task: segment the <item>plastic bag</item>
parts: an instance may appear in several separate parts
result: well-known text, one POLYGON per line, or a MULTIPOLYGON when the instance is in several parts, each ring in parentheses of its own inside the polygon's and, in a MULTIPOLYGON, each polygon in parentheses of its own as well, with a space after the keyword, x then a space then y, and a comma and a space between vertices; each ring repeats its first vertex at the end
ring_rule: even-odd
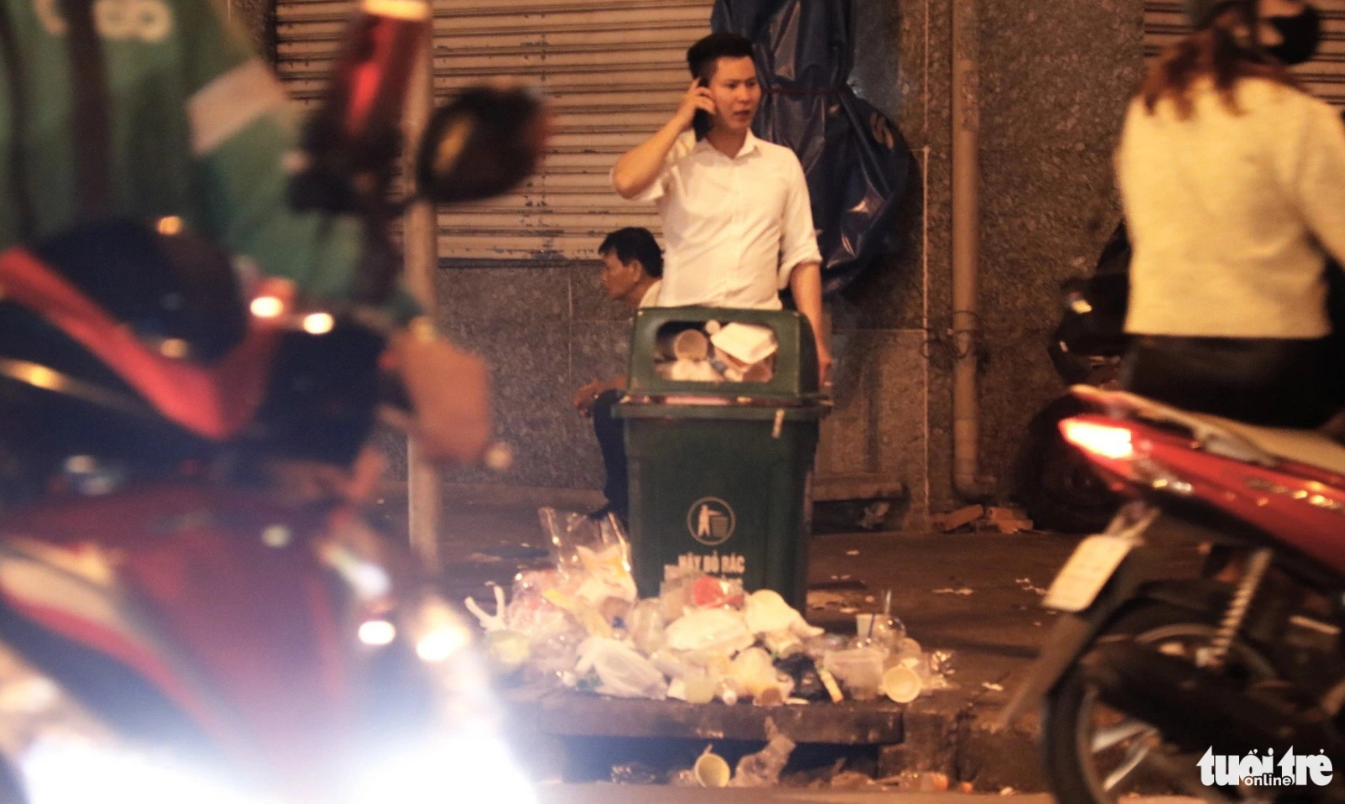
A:
POLYGON ((565 580, 565 592, 596 608, 601 608, 609 597, 632 604, 637 598, 636 586, 631 571, 629 545, 619 519, 612 513, 597 521, 582 514, 543 507, 539 511, 539 519, 554 548, 558 570, 565 580))
POLYGON ((691 582, 688 592, 688 604, 697 609, 730 607, 741 608, 744 601, 744 593, 741 579, 728 579, 702 575, 691 582))
POLYGON ((655 599, 641 601, 634 607, 629 620, 629 636, 635 647, 643 654, 651 657, 659 651, 666 642, 666 630, 661 601, 655 599))
POLYGON ((713 30, 734 32, 753 40, 763 96, 752 130, 762 139, 791 148, 798 155, 808 183, 821 254, 823 290, 828 297, 844 288, 886 249, 900 200, 907 193, 916 163, 898 128, 873 106, 856 96, 847 83, 853 66, 854 26, 851 0, 812 2, 801 0, 715 0, 711 23, 713 30))
POLYGON ((516 631, 504 630, 496 630, 488 633, 485 640, 486 652, 494 671, 504 674, 512 673, 524 665, 531 657, 531 647, 529 637, 516 631))
POLYGON ((613 697, 662 699, 666 696, 667 682, 663 674, 647 659, 626 644, 611 639, 591 638, 580 647, 580 658, 574 670, 581 675, 593 671, 598 676, 600 683, 596 691, 613 697))
POLYGON ((793 693, 797 697, 811 701, 824 701, 829 699, 829 694, 821 680, 814 662, 812 658, 804 653, 798 653, 784 659, 778 660, 775 665, 776 669, 789 675, 794 681, 795 685, 793 693))
POLYGON ((748 596, 745 603, 744 615, 747 626, 752 633, 757 635, 781 632, 789 632, 802 639, 809 639, 822 635, 825 629, 810 626, 799 612, 788 605, 779 593, 769 590, 760 590, 748 596))
POLYGON ((742 757, 737 766, 736 772, 729 783, 729 787, 766 787, 776 785, 796 745, 794 741, 780 733, 773 720, 768 718, 765 724, 769 742, 762 751, 742 757))
POLYGON ((746 624, 741 613, 730 609, 719 608, 694 611, 666 626, 667 647, 680 651, 707 651, 731 655, 752 645, 755 641, 746 624))

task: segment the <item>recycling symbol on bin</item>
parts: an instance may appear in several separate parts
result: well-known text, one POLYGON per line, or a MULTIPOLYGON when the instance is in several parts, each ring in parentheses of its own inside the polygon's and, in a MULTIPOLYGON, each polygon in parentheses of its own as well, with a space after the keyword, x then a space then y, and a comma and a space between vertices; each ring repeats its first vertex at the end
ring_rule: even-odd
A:
POLYGON ((715 497, 706 497, 698 500, 689 508, 687 519, 687 526, 690 533, 698 542, 707 546, 717 546, 723 544, 732 536, 736 526, 736 517, 730 505, 723 500, 715 497))

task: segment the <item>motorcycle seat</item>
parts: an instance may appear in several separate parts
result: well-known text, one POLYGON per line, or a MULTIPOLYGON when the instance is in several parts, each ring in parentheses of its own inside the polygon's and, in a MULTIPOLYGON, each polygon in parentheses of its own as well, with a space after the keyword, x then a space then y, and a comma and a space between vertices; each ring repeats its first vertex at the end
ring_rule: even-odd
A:
POLYGON ((1076 386, 1070 391, 1087 404, 1124 418, 1136 418, 1182 427, 1189 430, 1202 449, 1232 459, 1271 467, 1283 458, 1325 469, 1345 476, 1345 447, 1321 431, 1257 426, 1210 415, 1185 411, 1145 397, 1122 391, 1107 391, 1089 386, 1076 386))

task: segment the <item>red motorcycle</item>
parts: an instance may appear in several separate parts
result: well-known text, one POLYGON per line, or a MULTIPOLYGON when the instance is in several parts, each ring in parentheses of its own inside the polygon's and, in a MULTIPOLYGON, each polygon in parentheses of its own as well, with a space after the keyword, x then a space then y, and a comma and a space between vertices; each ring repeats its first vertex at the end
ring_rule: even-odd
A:
MULTIPOLYGON (((0 257, 0 804, 50 804, 131 799, 141 802, 335 802, 476 800, 531 801, 534 796, 497 732, 495 711, 463 620, 423 582, 407 551, 370 530, 359 517, 360 488, 369 486, 362 450, 382 403, 403 398, 380 372, 386 334, 374 309, 394 284, 396 259, 368 259, 358 301, 342 308, 307 306, 285 282, 262 281, 244 292, 229 256, 166 219, 149 223, 112 220, 0 257)), ((407 74, 430 20, 407 2, 357 19, 328 101, 308 130, 307 169, 294 179, 294 204, 366 217, 373 257, 393 255, 384 228, 403 204, 388 201, 407 74)), ((540 104, 525 91, 480 87, 433 115, 417 164, 420 192, 440 202, 501 193, 532 172, 545 124, 540 104)))
POLYGON ((1333 772, 1345 759, 1345 479, 1345 448, 1320 433, 1264 428, 1186 412, 1132 394, 1075 388, 1087 411, 1060 423, 1064 438, 1083 452, 1116 491, 1130 499, 1104 534, 1085 539, 1057 577, 1043 602, 1061 615, 1027 682, 1016 692, 1001 721, 1006 726, 1028 703, 1042 699, 1041 750, 1047 781, 1061 802, 1111 802, 1129 791, 1174 791, 1213 801, 1334 801, 1345 799, 1345 774, 1333 772))

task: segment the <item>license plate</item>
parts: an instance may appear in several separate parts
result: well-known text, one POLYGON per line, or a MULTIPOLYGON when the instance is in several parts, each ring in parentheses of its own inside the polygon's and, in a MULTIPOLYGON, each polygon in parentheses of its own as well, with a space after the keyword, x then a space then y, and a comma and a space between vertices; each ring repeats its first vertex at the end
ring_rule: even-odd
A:
POLYGON ((1135 540, 1130 536, 1100 535, 1087 538, 1078 547, 1053 582, 1042 604, 1047 608, 1070 613, 1082 611, 1090 606, 1125 557, 1136 544, 1135 540))

